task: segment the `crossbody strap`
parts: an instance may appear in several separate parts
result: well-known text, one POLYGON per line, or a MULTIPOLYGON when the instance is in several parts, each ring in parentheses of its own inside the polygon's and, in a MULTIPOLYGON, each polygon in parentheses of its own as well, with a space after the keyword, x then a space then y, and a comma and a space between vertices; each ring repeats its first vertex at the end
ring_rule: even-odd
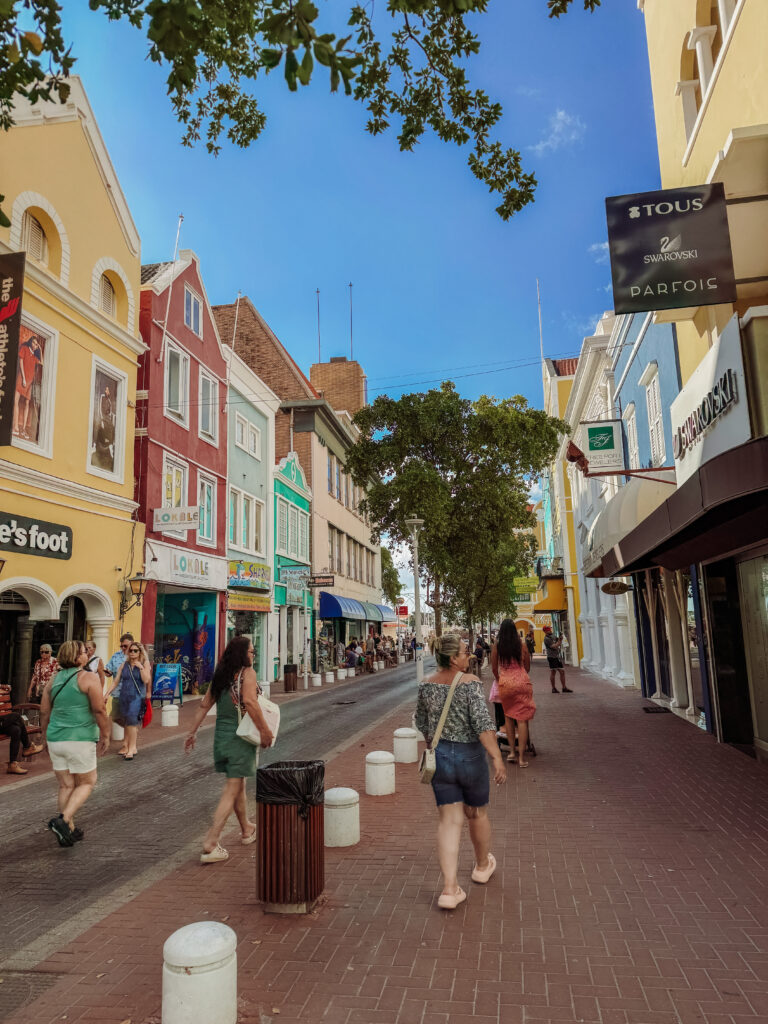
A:
POLYGON ((457 685, 463 674, 462 672, 458 672, 454 678, 447 697, 434 735, 432 739, 431 749, 435 749, 439 742, 455 691, 457 685))

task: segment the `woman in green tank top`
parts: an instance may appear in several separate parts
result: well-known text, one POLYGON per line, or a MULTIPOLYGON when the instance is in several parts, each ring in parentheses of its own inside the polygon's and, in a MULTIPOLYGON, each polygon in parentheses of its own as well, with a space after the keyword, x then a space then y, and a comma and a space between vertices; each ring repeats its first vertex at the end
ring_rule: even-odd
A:
POLYGON ((258 703, 260 688, 252 664, 254 649, 249 636, 237 636, 230 641, 215 669, 211 686, 203 698, 185 743, 185 751, 190 752, 194 747, 196 733, 209 710, 216 704, 217 714, 214 739, 214 766, 216 771, 225 774, 227 778, 212 824, 206 835, 200 860, 203 864, 227 860, 229 855, 220 843, 221 834, 232 812, 236 814, 241 830, 241 843, 246 846, 256 840, 256 826, 247 817, 245 779, 255 774, 258 749, 236 735, 241 716, 249 713, 259 731, 262 747, 270 747, 273 738, 258 703))
POLYGON ((84 644, 77 641, 68 641, 61 645, 57 657, 59 670, 46 685, 41 702, 41 723, 58 784, 58 816, 50 819, 46 825, 56 836, 60 846, 71 846, 83 837, 83 832, 75 825, 74 816, 85 803, 93 790, 97 779, 96 756, 108 752, 110 737, 110 721, 106 714, 102 688, 98 675, 83 669, 87 657, 84 644))

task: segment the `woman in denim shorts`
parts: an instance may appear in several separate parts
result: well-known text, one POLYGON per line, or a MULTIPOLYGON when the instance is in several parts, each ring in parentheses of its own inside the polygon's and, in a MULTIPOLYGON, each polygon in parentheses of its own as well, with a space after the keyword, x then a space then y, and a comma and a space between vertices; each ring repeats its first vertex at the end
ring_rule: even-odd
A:
POLYGON ((460 675, 436 751, 436 770, 432 783, 439 814, 437 838, 438 857, 444 880, 443 890, 438 899, 438 906, 444 909, 454 909, 466 899, 466 892, 457 884, 458 856, 464 820, 467 819, 476 858, 471 880, 485 885, 496 868, 496 860, 490 851, 491 829, 487 813, 489 797, 489 776, 486 752, 492 758, 495 783, 500 784, 506 780, 506 768, 496 740, 496 732, 479 678, 466 674, 469 661, 468 645, 456 634, 446 634, 435 641, 436 673, 420 683, 415 720, 416 726, 431 744, 454 677, 460 675))

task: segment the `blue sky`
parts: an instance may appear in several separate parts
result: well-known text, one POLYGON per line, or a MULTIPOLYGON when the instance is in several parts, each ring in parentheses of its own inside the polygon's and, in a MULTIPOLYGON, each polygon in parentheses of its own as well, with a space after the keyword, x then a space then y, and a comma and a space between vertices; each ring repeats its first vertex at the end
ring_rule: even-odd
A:
POLYGON ((497 132, 503 143, 521 148, 525 165, 540 178, 536 202, 505 225, 494 212, 494 201, 466 167, 466 153, 428 136, 413 154, 400 154, 394 132, 374 139, 364 132, 365 110, 341 95, 331 96, 322 75, 296 94, 289 94, 280 73, 267 80, 261 95, 270 122, 261 140, 244 152, 225 145, 219 158, 182 147, 160 70, 145 59, 146 42, 139 32, 69 0, 63 16, 81 75, 141 235, 143 262, 171 258, 178 214, 184 213, 181 245, 197 251, 211 302, 233 301, 238 289, 248 294, 304 370, 317 358, 316 287, 321 289, 322 357, 349 354, 348 282, 354 282, 354 351, 369 376, 369 396, 425 388, 424 382, 452 378, 465 396, 524 394, 534 405, 542 404, 535 278, 541 281, 545 353, 554 357, 578 354, 582 337, 611 303, 603 197, 658 188, 659 180, 643 19, 634 0, 607 0, 595 15, 583 13, 577 0, 570 14, 556 22, 547 18, 545 0, 496 0, 476 24, 482 40, 481 54, 470 63, 470 81, 501 101, 506 112, 497 132))

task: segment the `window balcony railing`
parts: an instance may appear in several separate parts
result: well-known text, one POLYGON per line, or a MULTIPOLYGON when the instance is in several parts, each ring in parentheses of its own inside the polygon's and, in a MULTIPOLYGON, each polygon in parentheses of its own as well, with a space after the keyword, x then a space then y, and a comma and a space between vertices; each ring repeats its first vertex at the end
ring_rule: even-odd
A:
POLYGON ((536 572, 539 578, 542 579, 564 576, 563 560, 561 556, 542 556, 537 559, 536 566, 536 572))

